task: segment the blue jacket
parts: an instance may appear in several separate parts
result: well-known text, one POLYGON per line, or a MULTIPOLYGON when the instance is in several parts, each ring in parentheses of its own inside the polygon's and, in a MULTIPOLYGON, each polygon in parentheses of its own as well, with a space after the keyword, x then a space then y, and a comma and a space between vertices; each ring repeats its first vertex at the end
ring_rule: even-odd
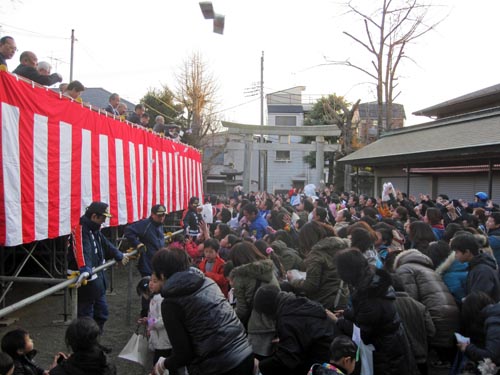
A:
POLYGON ((491 249, 492 248, 494 256, 496 260, 497 264, 500 264, 500 229, 495 229, 497 230, 489 231, 488 234, 488 238, 491 249))
POLYGON ((135 247, 141 243, 143 243, 146 247, 146 252, 141 255, 138 264, 138 269, 142 275, 152 275, 151 260, 152 258, 157 251, 165 246, 165 239, 162 224, 154 222, 151 218, 146 218, 131 224, 126 227, 124 231, 124 235, 130 243, 131 246, 135 247))
POLYGON ((266 219, 265 219, 261 216, 257 215, 254 221, 249 225, 249 229, 250 235, 254 235, 257 240, 261 239, 265 236, 268 223, 266 219))
POLYGON ((468 263, 461 263, 455 259, 455 252, 452 251, 448 257, 436 268, 436 272, 441 276, 444 282, 455 299, 455 300, 460 307, 462 299, 465 297, 465 289, 466 281, 468 273, 468 263))
POLYGON ((84 215, 80 219, 80 225, 72 231, 72 251, 68 251, 68 269, 73 271, 88 272, 90 275, 88 287, 94 290, 95 295, 102 295, 106 289, 106 282, 103 270, 94 275, 92 269, 105 263, 107 259, 113 258, 117 261, 123 260, 123 254, 102 234, 100 225, 92 221, 84 215))

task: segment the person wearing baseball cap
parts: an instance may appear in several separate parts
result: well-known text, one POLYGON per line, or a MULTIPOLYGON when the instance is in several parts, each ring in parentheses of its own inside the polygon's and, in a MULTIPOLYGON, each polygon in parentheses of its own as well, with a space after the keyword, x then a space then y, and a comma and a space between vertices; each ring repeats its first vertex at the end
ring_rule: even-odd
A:
MULTIPOLYGON (((151 209, 151 213, 149 217, 138 221, 127 226, 124 231, 124 236, 129 242, 130 246, 135 247, 141 254, 138 264, 138 267, 141 277, 152 276, 151 260, 154 254, 165 246, 165 238, 163 226, 163 222, 166 214, 166 207, 161 204, 154 204, 151 209)), ((149 305, 149 300, 142 298, 141 318, 147 316, 149 305)))
POLYGON ((99 326, 102 334, 104 324, 108 318, 108 310, 106 298, 106 279, 103 271, 94 272, 95 268, 105 263, 107 260, 112 258, 126 266, 129 260, 128 256, 120 252, 101 232, 101 227, 108 217, 111 217, 108 204, 100 201, 93 201, 86 209, 84 214, 80 219, 80 225, 72 229, 72 239, 71 243, 73 251, 68 251, 68 274, 72 274, 78 270, 80 275, 75 285, 79 288, 78 293, 78 318, 83 317, 89 317, 94 319, 99 326), (83 283, 86 278, 87 282, 83 283))

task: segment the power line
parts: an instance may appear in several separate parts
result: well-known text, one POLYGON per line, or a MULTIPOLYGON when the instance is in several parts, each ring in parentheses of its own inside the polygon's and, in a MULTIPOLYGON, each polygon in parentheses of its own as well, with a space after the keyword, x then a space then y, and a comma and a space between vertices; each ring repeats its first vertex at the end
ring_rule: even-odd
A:
POLYGON ((0 26, 10 28, 14 30, 19 30, 37 37, 49 38, 54 39, 68 40, 71 38, 52 35, 45 34, 30 30, 21 28, 14 26, 2 23, 0 26))
POLYGON ((231 107, 226 108, 222 110, 213 113, 215 114, 222 113, 245 105, 257 101, 255 100, 260 100, 260 98, 256 98, 249 101, 241 103, 231 107))

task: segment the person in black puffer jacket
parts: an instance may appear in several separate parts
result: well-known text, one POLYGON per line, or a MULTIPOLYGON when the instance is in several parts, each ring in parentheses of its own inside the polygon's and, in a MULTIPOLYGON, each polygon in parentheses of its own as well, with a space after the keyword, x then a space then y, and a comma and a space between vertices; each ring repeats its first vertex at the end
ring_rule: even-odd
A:
POLYGON ((491 359, 497 366, 500 366, 500 304, 494 302, 492 298, 485 293, 481 292, 473 292, 464 299, 462 311, 462 320, 465 325, 464 334, 470 338, 470 343, 458 343, 459 349, 471 360, 477 363, 487 358, 491 359))
POLYGON ((190 267, 188 255, 183 249, 162 249, 155 254, 152 260, 153 274, 164 283, 161 293, 164 299, 161 307, 164 324, 172 343, 172 355, 165 359, 160 358, 152 371, 153 375, 161 375, 166 368, 173 374, 180 368, 186 366, 190 375, 251 375, 253 371, 254 361, 252 350, 241 322, 215 282, 203 274, 200 270, 190 267))
POLYGON ((373 355, 374 375, 403 374, 411 374, 414 369, 414 360, 409 350, 409 344, 395 306, 396 295, 392 286, 392 281, 390 275, 385 270, 372 268, 359 249, 352 248, 340 252, 336 258, 336 265, 340 278, 352 288, 351 298, 353 306, 343 312, 343 318, 337 319, 337 326, 343 332, 349 332, 351 322, 360 328, 361 338, 366 345, 372 344, 375 348, 373 355))
POLYGON ((116 375, 116 369, 114 365, 108 362, 107 357, 102 347, 98 342, 100 331, 99 327, 93 319, 86 317, 73 320, 66 330, 65 341, 68 346, 72 350, 72 354, 68 356, 60 352, 57 366, 50 370, 49 375, 85 375, 89 374, 96 375, 116 375))
POLYGON ((259 288, 255 294, 254 307, 256 311, 272 318, 276 318, 276 329, 279 340, 273 354, 259 361, 259 370, 264 375, 304 375, 313 364, 327 362, 330 357, 329 347, 334 337, 334 323, 328 317, 324 307, 319 303, 303 297, 298 297, 291 293, 283 292, 276 286, 269 284, 259 288))

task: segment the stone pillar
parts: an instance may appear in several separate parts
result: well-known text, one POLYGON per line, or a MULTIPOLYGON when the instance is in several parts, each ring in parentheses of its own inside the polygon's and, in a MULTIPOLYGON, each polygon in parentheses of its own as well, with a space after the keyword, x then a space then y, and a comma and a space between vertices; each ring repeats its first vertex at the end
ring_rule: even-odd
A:
POLYGON ((325 141, 324 136, 316 136, 316 176, 313 182, 318 189, 320 186, 320 181, 324 179, 324 149, 325 141))
POLYGON ((252 160, 253 136, 253 134, 246 134, 244 140, 245 147, 244 150, 244 157, 243 180, 243 190, 245 193, 249 193, 250 189, 251 170, 252 160))

